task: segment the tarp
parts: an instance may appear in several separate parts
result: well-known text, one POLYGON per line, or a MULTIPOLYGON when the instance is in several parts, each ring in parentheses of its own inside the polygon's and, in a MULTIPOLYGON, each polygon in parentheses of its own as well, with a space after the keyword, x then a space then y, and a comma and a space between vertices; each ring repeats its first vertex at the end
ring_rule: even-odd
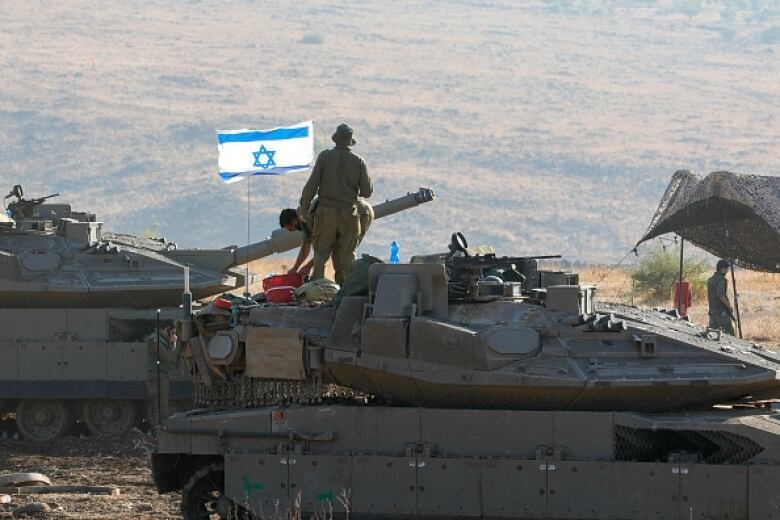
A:
POLYGON ((675 173, 640 243, 666 233, 672 232, 718 257, 733 260, 738 266, 761 271, 780 272, 780 177, 775 177, 739 174, 725 171, 713 172, 703 178, 687 169, 675 173))

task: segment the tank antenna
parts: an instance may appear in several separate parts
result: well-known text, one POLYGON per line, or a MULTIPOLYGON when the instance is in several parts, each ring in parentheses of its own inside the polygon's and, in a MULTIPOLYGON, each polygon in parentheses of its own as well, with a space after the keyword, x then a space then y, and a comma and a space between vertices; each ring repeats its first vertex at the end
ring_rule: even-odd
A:
POLYGON ((182 316, 180 320, 180 329, 179 334, 182 341, 186 342, 192 339, 193 324, 192 311, 192 295, 190 291, 190 270, 189 266, 184 266, 184 290, 182 296, 182 316))

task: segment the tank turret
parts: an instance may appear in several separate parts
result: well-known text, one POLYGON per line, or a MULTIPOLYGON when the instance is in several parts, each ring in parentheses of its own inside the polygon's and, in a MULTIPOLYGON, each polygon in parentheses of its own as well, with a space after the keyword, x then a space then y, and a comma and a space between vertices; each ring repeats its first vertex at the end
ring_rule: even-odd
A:
POLYGON ((693 324, 666 312, 596 302, 594 287, 581 284, 576 274, 545 269, 542 260, 556 255, 498 256, 489 248, 469 248, 463 236, 456 233, 449 252, 415 257, 409 264, 378 264, 350 273, 350 295, 333 304, 280 305, 221 299, 180 324, 194 365, 196 401, 210 408, 174 415, 162 425, 151 469, 159 493, 181 490, 183 519, 194 520, 215 511, 220 518, 267 518, 268 511, 302 511, 304 517, 337 510, 333 517, 453 519, 540 518, 774 518, 780 496, 780 414, 767 409, 765 399, 780 399, 780 356, 770 350, 693 324))
POLYGON ((596 287, 581 285, 576 274, 539 269, 538 262, 558 255, 499 257, 487 249, 474 255, 461 234, 455 233, 449 253, 417 258, 424 263, 370 265, 366 296, 345 296, 338 307, 281 307, 267 304, 241 308, 244 314, 238 324, 230 312, 211 307, 197 316, 192 352, 200 352, 210 368, 199 372, 198 391, 204 405, 226 405, 219 396, 237 397, 223 385, 246 390, 245 404, 255 404, 258 395, 271 402, 316 399, 329 384, 404 405, 467 408, 667 411, 704 408, 750 396, 753 400, 780 399, 780 356, 750 343, 699 327, 664 313, 617 305, 595 305, 596 287), (276 383, 277 395, 266 388, 276 383))
MULTIPOLYGON (((184 266, 190 267, 190 288, 195 299, 211 296, 243 286, 246 274, 234 268, 238 265, 299 247, 302 240, 301 233, 277 229, 267 239, 242 247, 232 246, 216 249, 185 249, 165 240, 106 232, 94 213, 75 212, 70 204, 47 202, 58 194, 39 198, 25 199, 21 186, 17 186, 5 197, 13 199, 6 207, 10 217, 0 224, 0 306, 34 308, 113 307, 147 308, 178 305, 180 301, 184 266)), ((382 218, 433 200, 434 192, 422 187, 419 191, 374 206, 375 218, 382 218)))

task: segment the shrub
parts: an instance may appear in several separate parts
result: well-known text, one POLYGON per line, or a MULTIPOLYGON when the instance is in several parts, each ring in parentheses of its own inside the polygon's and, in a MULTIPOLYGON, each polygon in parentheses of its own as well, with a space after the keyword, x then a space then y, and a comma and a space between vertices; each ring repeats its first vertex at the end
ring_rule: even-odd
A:
POLYGON ((300 43, 309 44, 319 45, 324 43, 324 37, 319 34, 313 33, 309 33, 302 37, 299 41, 300 43))
MULTIPOLYGON (((666 302, 671 302, 672 289, 679 276, 679 248, 664 249, 658 248, 649 251, 641 255, 636 271, 631 274, 635 293, 649 304, 660 304, 666 302)), ((706 275, 709 268, 706 262, 685 257, 683 269, 684 280, 690 282, 695 300, 706 297, 706 275)))

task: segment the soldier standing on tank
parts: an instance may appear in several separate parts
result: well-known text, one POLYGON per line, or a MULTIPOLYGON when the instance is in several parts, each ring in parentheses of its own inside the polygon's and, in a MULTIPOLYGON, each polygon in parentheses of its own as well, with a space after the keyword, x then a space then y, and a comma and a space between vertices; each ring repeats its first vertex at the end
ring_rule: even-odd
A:
POLYGON ((718 329, 734 336, 734 330, 732 322, 733 311, 727 295, 727 283, 726 276, 731 264, 726 260, 719 260, 716 265, 716 270, 712 277, 709 278, 707 282, 709 313, 709 327, 713 329, 718 329))
POLYGON ((159 371, 157 366, 158 356, 158 334, 156 330, 147 337, 147 371, 146 384, 151 404, 150 410, 152 410, 149 420, 156 423, 158 416, 158 404, 159 406, 159 416, 163 419, 170 415, 170 403, 169 399, 170 387, 169 373, 174 366, 178 353, 176 349, 177 343, 177 336, 173 327, 167 327, 159 333, 159 371))
POLYGON ((314 225, 312 231, 314 254, 312 280, 324 278, 324 267, 329 257, 333 256, 336 283, 342 285, 351 268, 361 231, 360 219, 358 211, 358 197, 370 197, 373 191, 371 179, 368 173, 365 161, 359 156, 351 151, 350 147, 356 144, 352 128, 345 124, 340 124, 332 137, 336 146, 319 154, 309 179, 303 189, 300 204, 299 217, 308 215, 312 201, 315 196, 319 196, 319 203, 314 213, 314 225))

